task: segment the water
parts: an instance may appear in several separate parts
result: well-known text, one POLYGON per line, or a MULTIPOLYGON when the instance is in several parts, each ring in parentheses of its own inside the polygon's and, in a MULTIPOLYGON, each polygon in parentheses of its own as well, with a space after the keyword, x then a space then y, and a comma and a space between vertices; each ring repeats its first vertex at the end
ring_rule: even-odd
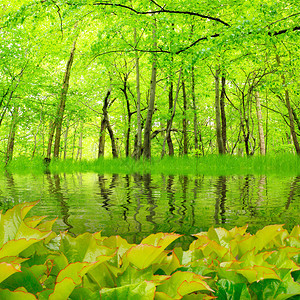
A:
POLYGON ((74 236, 87 231, 91 232, 102 231, 103 236, 120 235, 129 241, 138 243, 143 237, 156 232, 175 232, 188 235, 202 231, 206 231, 212 226, 230 228, 247 224, 252 233, 269 224, 285 224, 285 228, 291 230, 294 225, 299 224, 300 176, 296 177, 256 176, 252 175, 242 176, 189 176, 179 175, 173 176, 165 175, 137 174, 133 175, 84 173, 80 174, 51 174, 29 175, 11 174, 0 175, 0 209, 6 210, 21 202, 41 200, 32 210, 29 215, 46 215, 49 219, 58 218, 53 229, 57 232, 67 230, 74 236))

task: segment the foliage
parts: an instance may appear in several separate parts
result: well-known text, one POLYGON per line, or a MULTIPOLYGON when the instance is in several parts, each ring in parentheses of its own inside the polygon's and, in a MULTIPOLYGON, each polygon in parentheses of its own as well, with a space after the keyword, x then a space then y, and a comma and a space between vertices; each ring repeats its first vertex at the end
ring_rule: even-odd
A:
POLYGON ((173 233, 159 233, 151 235, 142 240, 140 244, 130 244, 119 236, 103 237, 99 231, 93 234, 87 233, 74 237, 64 231, 58 235, 50 230, 55 220, 42 222, 43 217, 25 218, 27 213, 37 202, 20 204, 0 216, 0 298, 17 299, 21 297, 25 299, 211 299, 223 299, 286 299, 300 294, 299 266, 300 258, 300 227, 296 226, 290 233, 280 225, 267 226, 253 235, 246 233, 247 226, 232 229, 228 231, 222 228, 211 228, 206 232, 202 232, 194 235, 195 239, 186 252, 177 247, 172 249, 171 245, 180 235, 173 233))

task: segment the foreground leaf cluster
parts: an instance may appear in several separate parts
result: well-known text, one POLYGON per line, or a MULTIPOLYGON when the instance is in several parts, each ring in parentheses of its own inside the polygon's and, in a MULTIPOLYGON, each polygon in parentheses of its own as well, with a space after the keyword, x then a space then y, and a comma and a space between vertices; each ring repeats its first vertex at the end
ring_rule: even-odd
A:
POLYGON ((0 216, 0 299, 7 299, 103 299, 272 299, 292 299, 300 295, 300 227, 296 225, 290 234, 280 225, 267 226, 253 235, 245 232, 248 227, 234 228, 229 231, 222 228, 210 228, 208 232, 202 232, 194 235, 195 239, 186 251, 179 247, 169 250, 170 246, 180 235, 173 233, 159 233, 151 235, 142 240, 140 244, 130 244, 119 236, 103 237, 100 232, 92 234, 87 233, 74 237, 65 232, 58 235, 51 230, 55 220, 42 222, 43 217, 25 218, 27 213, 37 202, 19 204, 0 216))

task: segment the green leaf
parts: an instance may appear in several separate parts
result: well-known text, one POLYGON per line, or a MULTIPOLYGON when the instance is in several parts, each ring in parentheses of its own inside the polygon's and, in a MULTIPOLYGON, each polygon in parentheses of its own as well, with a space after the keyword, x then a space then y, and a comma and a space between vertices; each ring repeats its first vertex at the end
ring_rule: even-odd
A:
POLYGON ((70 263, 75 262, 93 262, 98 261, 101 257, 105 257, 108 259, 114 256, 116 249, 112 249, 102 245, 102 242, 97 239, 94 235, 87 233, 78 236, 78 237, 74 238, 69 235, 65 233, 61 233, 61 245, 60 250, 67 258, 70 263))
POLYGON ((149 268, 141 269, 137 269, 136 267, 129 265, 124 272, 117 277, 117 285, 120 286, 126 285, 135 284, 145 281, 151 281, 153 277, 153 271, 152 266, 147 267, 149 268))
POLYGON ((105 288, 101 289, 100 294, 101 300, 112 300, 110 299, 119 300, 125 300, 123 299, 132 300, 152 300, 154 299, 155 291, 155 284, 150 282, 144 282, 137 284, 133 284, 115 288, 105 288))
POLYGON ((0 288, 4 289, 8 289, 12 291, 13 291, 20 287, 24 287, 27 291, 33 294, 37 294, 35 293, 40 292, 44 289, 43 288, 39 280, 31 270, 26 268, 22 268, 22 272, 19 272, 15 273, 8 278, 0 284, 0 288))
POLYGON ((21 266, 18 264, 14 264, 2 262, 0 264, 0 283, 1 283, 7 278, 13 274, 17 272, 20 272, 21 266))
POLYGON ((170 244, 181 236, 183 235, 181 235, 173 233, 155 233, 157 234, 152 234, 142 240, 141 244, 145 244, 149 245, 158 246, 162 247, 164 249, 170 244))
POLYGON ((141 269, 148 268, 151 264, 156 263, 161 259, 161 255, 164 251, 164 249, 160 246, 155 246, 149 245, 141 244, 131 248, 126 254, 126 257, 128 261, 137 267, 141 269))
POLYGON ((170 278, 163 282, 163 284, 158 286, 157 289, 158 292, 162 292, 166 294, 174 299, 181 299, 181 297, 187 294, 197 291, 205 290, 206 291, 213 291, 203 279, 206 278, 199 275, 190 272, 186 272, 176 271, 170 278))
POLYGON ((276 274, 274 270, 266 267, 260 266, 251 266, 253 267, 243 268, 245 269, 236 270, 237 273, 241 274, 245 277, 246 277, 250 284, 251 283, 257 281, 259 281, 265 279, 276 279, 280 280, 279 276, 276 274))
POLYGON ((251 299, 251 296, 247 287, 247 283, 235 283, 229 280, 225 279, 220 279, 217 283, 218 290, 216 294, 219 300, 238 300, 242 299, 244 300, 251 299))
POLYGON ((0 288, 0 299, 11 300, 21 300, 19 299, 26 300, 36 300, 36 297, 32 294, 29 293, 25 291, 17 291, 1 290, 0 288))

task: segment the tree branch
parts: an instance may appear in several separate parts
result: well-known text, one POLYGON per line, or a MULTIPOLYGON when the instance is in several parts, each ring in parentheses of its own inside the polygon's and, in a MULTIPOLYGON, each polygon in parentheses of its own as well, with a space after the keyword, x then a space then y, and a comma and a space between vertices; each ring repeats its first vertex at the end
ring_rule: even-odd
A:
POLYGON ((160 10, 152 11, 138 11, 135 9, 129 6, 117 3, 116 4, 112 3, 102 2, 97 2, 93 3, 93 5, 98 6, 106 6, 119 7, 127 9, 135 13, 140 15, 151 14, 167 13, 174 14, 179 14, 195 16, 205 19, 206 19, 218 22, 228 27, 230 27, 230 25, 226 22, 218 18, 213 17, 194 12, 187 11, 183 11, 169 10, 159 5, 153 1, 151 1, 160 8, 160 10))

